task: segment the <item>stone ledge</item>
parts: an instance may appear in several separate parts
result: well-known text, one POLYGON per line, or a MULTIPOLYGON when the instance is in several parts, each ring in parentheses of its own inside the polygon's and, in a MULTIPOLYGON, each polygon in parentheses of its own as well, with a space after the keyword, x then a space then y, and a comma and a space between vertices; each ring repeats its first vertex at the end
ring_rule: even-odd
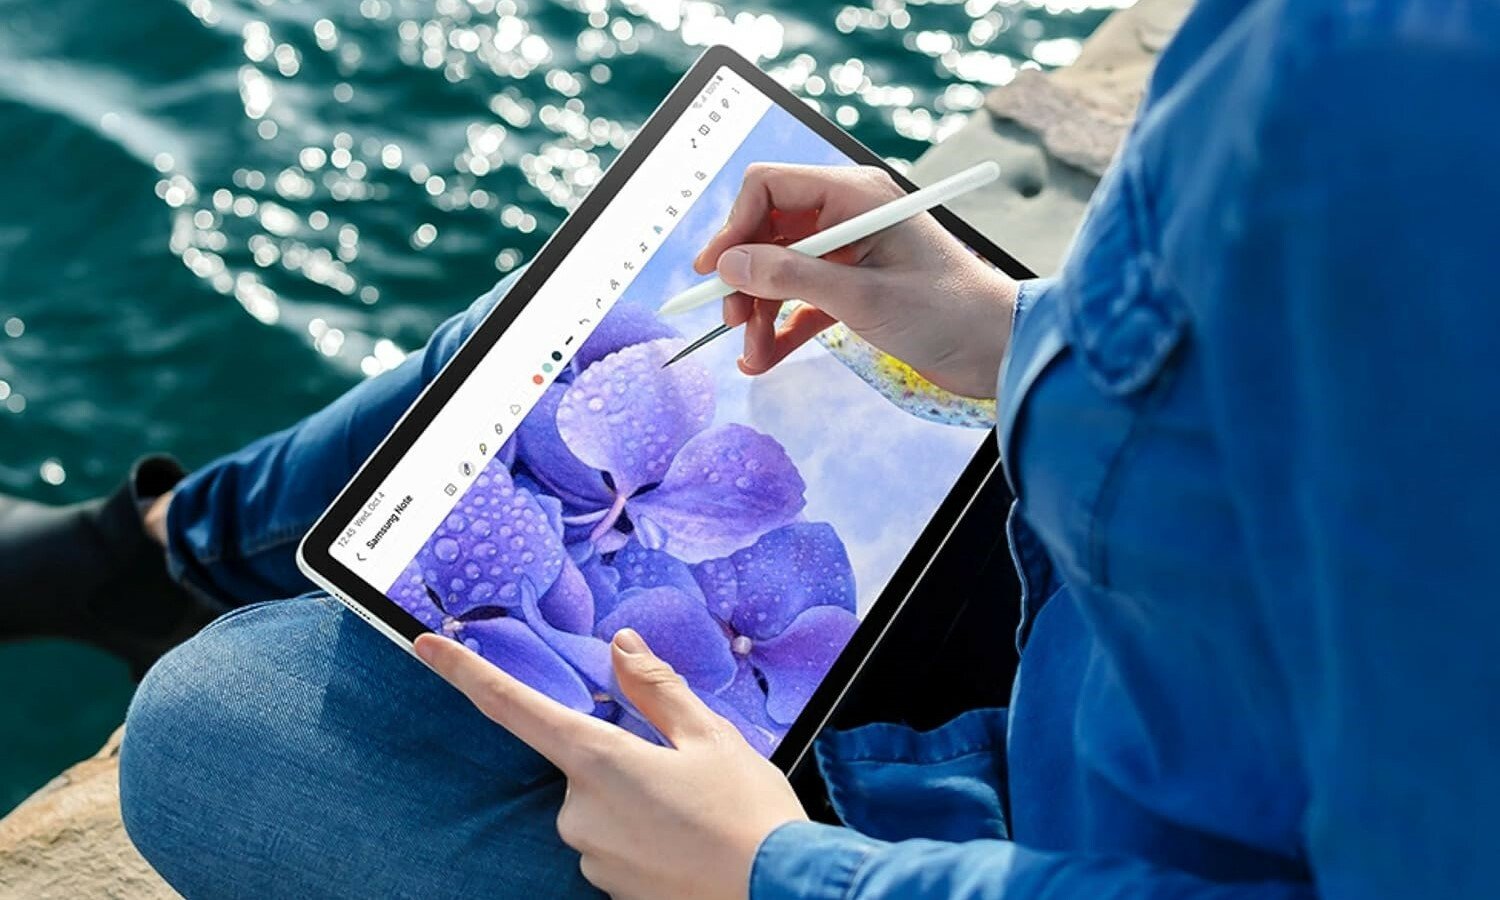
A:
POLYGON ((89 897, 128 900, 178 900, 178 896, 159 878, 129 842, 120 819, 117 762, 123 728, 114 733, 97 755, 66 770, 0 821, 0 897, 33 900, 84 900, 89 897))
POLYGON ((1013 121, 1039 137, 1043 147, 1057 159, 1098 177, 1102 175, 1129 127, 1160 49, 1172 37, 1191 5, 1183 0, 1144 0, 1108 18, 1086 42, 1073 66, 1052 72, 1022 69, 1012 83, 991 92, 985 106, 996 119, 1013 121))
POLYGON ((952 209, 1039 274, 1052 274, 1060 263, 1094 189, 1128 129, 1159 50, 1169 41, 1191 5, 1190 0, 1142 0, 1136 5, 1113 14, 1086 41, 1074 65, 1057 71, 1021 70, 1010 84, 994 89, 961 130, 923 155, 912 168, 913 180, 927 184, 982 159, 997 159, 1004 173, 998 183, 949 204, 952 209))

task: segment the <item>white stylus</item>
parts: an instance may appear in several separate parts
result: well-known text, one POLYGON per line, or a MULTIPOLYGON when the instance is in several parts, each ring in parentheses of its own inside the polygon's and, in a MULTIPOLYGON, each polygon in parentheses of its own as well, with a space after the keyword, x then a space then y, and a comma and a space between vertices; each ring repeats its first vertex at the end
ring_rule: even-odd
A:
MULTIPOLYGON (((1000 165, 993 160, 980 163, 789 245, 788 249, 810 256, 821 256, 857 241, 994 181, 1000 174, 1000 165)), ((669 299, 659 307, 659 315, 680 314, 714 301, 735 291, 717 276, 692 287, 669 299)))

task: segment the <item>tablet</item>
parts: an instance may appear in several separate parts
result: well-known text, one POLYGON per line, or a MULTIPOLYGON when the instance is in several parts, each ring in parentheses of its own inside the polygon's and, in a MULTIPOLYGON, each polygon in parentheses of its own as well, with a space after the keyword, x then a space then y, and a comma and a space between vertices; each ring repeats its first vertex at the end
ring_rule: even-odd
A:
MULTIPOLYGON (((669 356, 719 322, 718 303, 664 321, 654 312, 664 300, 701 279, 690 262, 724 221, 748 166, 757 162, 886 166, 878 157, 734 52, 717 46, 702 56, 307 534, 298 561, 309 577, 405 649, 426 630, 447 634, 565 705, 607 719, 652 741, 662 739, 616 691, 607 643, 617 629, 630 626, 757 749, 790 773, 997 462, 992 407, 946 395, 837 325, 760 377, 739 373, 739 336, 725 337, 665 369, 669 356)), ((1018 278, 1031 273, 941 208, 936 217, 979 255, 1018 278)))

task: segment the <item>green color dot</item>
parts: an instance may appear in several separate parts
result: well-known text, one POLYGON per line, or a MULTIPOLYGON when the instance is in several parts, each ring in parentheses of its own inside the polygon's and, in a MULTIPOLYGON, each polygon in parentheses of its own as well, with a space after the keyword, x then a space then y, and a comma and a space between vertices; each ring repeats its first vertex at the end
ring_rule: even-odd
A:
POLYGON ((551 372, 553 367, 549 364, 543 364, 542 368, 543 372, 547 373, 551 372))

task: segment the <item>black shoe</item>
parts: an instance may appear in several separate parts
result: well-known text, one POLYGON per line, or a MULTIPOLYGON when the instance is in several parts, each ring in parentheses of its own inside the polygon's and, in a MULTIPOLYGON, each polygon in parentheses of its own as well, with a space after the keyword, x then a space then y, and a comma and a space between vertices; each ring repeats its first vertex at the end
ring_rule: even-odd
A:
POLYGON ((142 521, 142 504, 169 491, 185 474, 171 457, 152 456, 137 462, 125 484, 109 496, 65 507, 52 507, 0 494, 0 641, 53 636, 90 642, 125 659, 137 681, 157 658, 201 628, 213 617, 167 574, 164 550, 146 534, 142 521))

